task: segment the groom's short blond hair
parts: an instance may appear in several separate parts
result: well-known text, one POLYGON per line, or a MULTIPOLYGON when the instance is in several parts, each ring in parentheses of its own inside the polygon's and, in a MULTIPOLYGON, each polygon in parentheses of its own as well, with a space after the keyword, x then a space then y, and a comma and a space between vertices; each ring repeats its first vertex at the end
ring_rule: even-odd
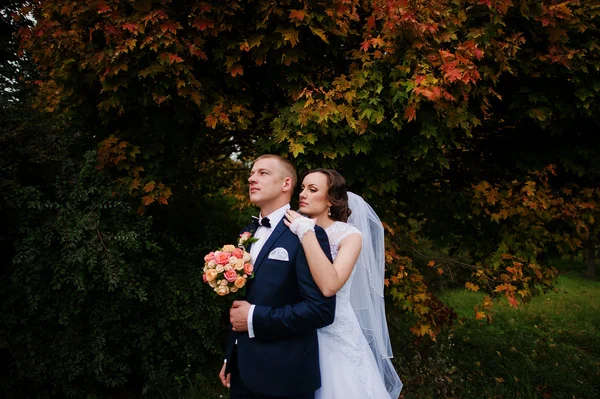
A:
POLYGON ((254 160, 254 163, 261 159, 273 159, 278 161, 280 167, 280 171, 282 178, 290 177, 292 180, 292 187, 295 188, 298 180, 296 170, 292 163, 288 160, 280 156, 272 154, 266 154, 261 156, 254 160))

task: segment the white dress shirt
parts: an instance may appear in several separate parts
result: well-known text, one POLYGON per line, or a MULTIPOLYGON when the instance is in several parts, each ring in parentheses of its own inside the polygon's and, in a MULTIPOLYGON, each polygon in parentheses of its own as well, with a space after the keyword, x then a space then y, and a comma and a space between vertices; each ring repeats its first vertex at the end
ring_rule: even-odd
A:
MULTIPOLYGON (((259 226, 252 236, 259 240, 253 243, 250 250, 251 262, 254 265, 257 258, 264 245, 269 238, 276 226, 280 223, 288 209, 290 209, 290 205, 287 204, 268 215, 259 215, 259 226), (262 226, 260 223, 263 217, 268 217, 271 227, 262 226)), ((249 338, 254 338, 253 321, 252 321, 255 305, 251 305, 248 315, 247 324, 248 322, 248 330, 249 338)))

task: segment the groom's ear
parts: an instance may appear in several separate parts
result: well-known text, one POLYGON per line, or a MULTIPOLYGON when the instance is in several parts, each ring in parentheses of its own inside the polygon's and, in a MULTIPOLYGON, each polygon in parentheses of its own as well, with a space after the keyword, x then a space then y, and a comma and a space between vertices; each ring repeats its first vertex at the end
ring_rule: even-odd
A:
POLYGON ((293 193, 293 189, 294 189, 293 185, 293 181, 291 177, 290 178, 289 176, 284 178, 282 188, 282 192, 291 193, 293 193))

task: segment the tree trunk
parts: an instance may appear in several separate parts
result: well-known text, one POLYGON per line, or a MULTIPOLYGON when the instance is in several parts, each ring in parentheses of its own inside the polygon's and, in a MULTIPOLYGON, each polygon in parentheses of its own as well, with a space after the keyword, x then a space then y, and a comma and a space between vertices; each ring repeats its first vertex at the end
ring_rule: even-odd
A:
POLYGON ((596 252, 595 243, 590 241, 588 244, 587 251, 587 257, 586 261, 587 265, 587 271, 586 275, 590 278, 595 279, 595 274, 596 264, 595 266, 596 252))

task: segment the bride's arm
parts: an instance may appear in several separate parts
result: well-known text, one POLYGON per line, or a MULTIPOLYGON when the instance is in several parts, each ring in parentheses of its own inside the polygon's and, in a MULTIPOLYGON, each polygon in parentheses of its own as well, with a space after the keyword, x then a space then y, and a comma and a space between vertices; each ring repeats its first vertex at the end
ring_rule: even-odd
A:
MULTIPOLYGON (((362 237, 358 234, 350 234, 341 241, 337 255, 333 263, 327 258, 319 244, 314 231, 307 231, 303 236, 301 241, 307 260, 311 274, 322 294, 327 297, 333 296, 338 292, 348 279, 352 271, 361 250, 362 242, 362 237)), ((289 227, 291 224, 290 219, 292 220, 301 216, 292 211, 289 211, 290 216, 285 216, 288 218, 283 222, 289 227)))

